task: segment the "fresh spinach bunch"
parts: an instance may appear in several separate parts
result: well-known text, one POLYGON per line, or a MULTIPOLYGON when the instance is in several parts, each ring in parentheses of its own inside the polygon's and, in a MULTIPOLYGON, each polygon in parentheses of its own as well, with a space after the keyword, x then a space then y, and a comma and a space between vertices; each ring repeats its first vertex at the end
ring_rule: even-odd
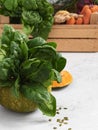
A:
POLYGON ((12 17, 20 17, 21 19, 22 25, 23 23, 23 28, 26 34, 28 35, 30 34, 34 36, 32 37, 36 37, 39 36, 45 39, 47 39, 49 33, 51 29, 53 22, 53 14, 54 10, 52 6, 49 2, 46 1, 48 0, 0 0, 0 14, 1 14, 12 17))
POLYGON ((40 37, 37 37, 33 39, 28 39, 28 37, 24 34, 23 34, 18 31, 14 30, 11 26, 5 25, 4 28, 1 39, 1 49, 0 54, 2 54, 2 55, 0 59, 0 87, 7 87, 11 88, 12 92, 12 94, 18 98, 19 97, 19 93, 21 93, 27 98, 35 102, 41 111, 45 114, 50 116, 54 116, 56 112, 56 100, 54 96, 49 92, 48 93, 48 88, 52 83, 53 80, 56 80, 57 82, 61 82, 61 77, 59 72, 64 68, 66 64, 66 60, 61 54, 56 51, 56 43, 52 42, 46 43, 46 41, 40 37))

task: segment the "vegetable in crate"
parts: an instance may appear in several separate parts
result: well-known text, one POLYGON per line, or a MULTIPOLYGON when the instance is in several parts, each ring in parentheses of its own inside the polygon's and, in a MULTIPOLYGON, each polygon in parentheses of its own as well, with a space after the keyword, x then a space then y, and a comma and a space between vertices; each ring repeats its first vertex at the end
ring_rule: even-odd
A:
POLYGON ((60 10, 68 10, 70 12, 76 12, 76 4, 77 0, 48 0, 51 4, 52 2, 53 8, 54 6, 54 11, 55 13, 60 10))
POLYGON ((11 26, 5 25, 4 30, 1 37, 0 60, 0 104, 9 109, 20 112, 29 112, 34 110, 38 107, 43 113, 49 116, 54 116, 56 113, 56 100, 54 96, 50 93, 50 87, 53 81, 61 82, 61 77, 60 72, 62 71, 66 64, 66 59, 60 54, 56 51, 56 43, 51 42, 47 43, 46 42, 45 40, 40 37, 37 37, 33 39, 28 39, 26 35, 21 33, 18 31, 14 30, 11 26))
POLYGON ((9 16, 13 18, 14 17, 18 18, 19 17, 20 17, 23 25, 24 30, 29 36, 29 34, 33 35, 33 37, 39 36, 45 39, 47 39, 49 33, 51 29, 53 22, 53 16, 54 10, 52 6, 49 2, 46 1, 48 0, 0 0, 0 14, 7 16, 9 16))
POLYGON ((77 13, 80 13, 82 10, 84 5, 91 5, 95 2, 92 2, 95 0, 77 0, 77 13))

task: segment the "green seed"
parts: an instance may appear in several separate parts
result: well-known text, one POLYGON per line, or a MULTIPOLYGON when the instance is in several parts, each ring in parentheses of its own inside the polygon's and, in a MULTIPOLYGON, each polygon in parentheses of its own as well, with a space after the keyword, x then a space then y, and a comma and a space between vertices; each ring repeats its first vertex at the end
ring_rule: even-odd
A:
POLYGON ((64 119, 61 120, 63 124, 64 120, 64 119))
POLYGON ((67 108, 63 107, 65 108, 62 109, 69 109, 67 108))
POLYGON ((57 129, 57 127, 53 127, 53 129, 57 129))
POLYGON ((52 119, 47 120, 50 121, 52 121, 52 119))
POLYGON ((72 128, 68 128, 68 130, 72 130, 72 128))
POLYGON ((63 108, 59 107, 59 111, 60 110, 63 108))
POLYGON ((62 124, 59 124, 59 126, 62 126, 62 124))
POLYGON ((57 122, 60 122, 60 119, 57 119, 57 122))
POLYGON ((69 120, 68 117, 64 117, 64 120, 69 120))
POLYGON ((60 114, 58 111, 57 114, 60 114))
POLYGON ((68 122, 64 122, 64 124, 68 124, 68 122))

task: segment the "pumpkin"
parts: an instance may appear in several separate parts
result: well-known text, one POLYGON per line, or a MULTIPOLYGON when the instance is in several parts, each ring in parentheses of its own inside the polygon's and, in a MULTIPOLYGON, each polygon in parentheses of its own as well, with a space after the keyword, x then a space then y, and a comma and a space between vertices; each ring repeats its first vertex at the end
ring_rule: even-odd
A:
POLYGON ((68 71, 65 70, 61 71, 60 75, 61 73, 62 82, 60 83, 56 82, 58 81, 53 81, 52 86, 52 88, 55 88, 64 87, 68 85, 72 82, 73 79, 72 76, 68 71))

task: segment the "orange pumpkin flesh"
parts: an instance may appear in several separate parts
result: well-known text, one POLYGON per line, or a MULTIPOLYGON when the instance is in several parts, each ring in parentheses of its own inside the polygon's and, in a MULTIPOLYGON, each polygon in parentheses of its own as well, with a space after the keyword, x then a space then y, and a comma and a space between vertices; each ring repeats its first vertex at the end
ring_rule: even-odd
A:
POLYGON ((55 88, 64 87, 68 85, 72 82, 73 79, 72 76, 68 71, 64 70, 62 72, 61 70, 61 74, 60 72, 62 78, 62 82, 60 83, 56 82, 58 81, 53 81, 52 86, 52 88, 55 88))

